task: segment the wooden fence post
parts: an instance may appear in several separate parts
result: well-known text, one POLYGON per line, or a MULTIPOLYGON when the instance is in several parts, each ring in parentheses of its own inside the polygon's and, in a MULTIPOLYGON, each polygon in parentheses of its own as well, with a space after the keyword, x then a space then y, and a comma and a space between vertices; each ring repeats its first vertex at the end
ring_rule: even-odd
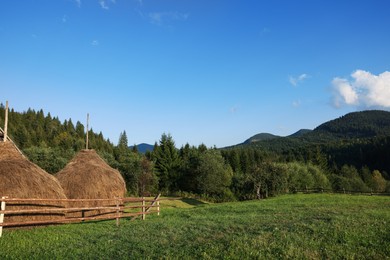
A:
MULTIPOLYGON (((6 210, 5 209, 6 204, 5 201, 2 201, 7 198, 9 197, 2 197, 1 205, 0 210, 2 211, 6 210)), ((4 213, 0 214, 0 224, 3 224, 4 220, 4 214, 2 214, 4 213)), ((0 226, 0 237, 2 236, 2 232, 3 226, 0 226)))
POLYGON ((157 214, 159 217, 160 213, 160 203, 158 199, 157 201, 157 214))
POLYGON ((119 201, 119 197, 115 197, 116 199, 116 214, 117 212, 116 216, 117 214, 116 219, 116 226, 119 226, 120 215, 120 211, 119 204, 120 206, 119 201))
POLYGON ((7 138, 8 138, 7 134, 8 130, 8 101, 6 101, 5 117, 4 133, 3 142, 7 142, 7 138))
POLYGON ((142 220, 145 220, 145 215, 146 217, 145 210, 145 197, 142 197, 142 220))

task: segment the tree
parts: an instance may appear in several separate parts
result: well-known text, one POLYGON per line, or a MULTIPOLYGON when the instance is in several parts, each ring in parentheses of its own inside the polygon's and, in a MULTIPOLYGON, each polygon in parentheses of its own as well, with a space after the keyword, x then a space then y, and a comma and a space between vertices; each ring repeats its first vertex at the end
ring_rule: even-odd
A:
POLYGON ((203 153, 199 153, 199 162, 198 166, 196 170, 197 176, 198 190, 203 194, 205 194, 219 198, 223 200, 232 199, 233 195, 229 189, 230 184, 231 185, 233 173, 231 167, 226 163, 218 150, 208 150, 203 153))
POLYGON ((384 192, 386 189, 386 185, 387 185, 386 181, 383 177, 381 173, 377 170, 374 170, 372 173, 372 183, 373 181, 372 189, 376 192, 384 192))
POLYGON ((259 199, 266 197, 268 197, 267 179, 269 178, 269 168, 267 164, 260 164, 258 165, 254 165, 250 171, 249 172, 248 176, 249 180, 253 183, 254 191, 255 189, 256 198, 259 199))
POLYGON ((141 169, 138 178, 139 195, 142 196, 149 196, 156 191, 158 181, 156 176, 153 171, 154 167, 153 163, 150 161, 144 156, 143 155, 140 165, 141 169))
POLYGON ((124 148, 128 148, 128 140, 127 136, 126 131, 124 131, 120 133, 120 135, 118 143, 118 147, 122 149, 124 148))
POLYGON ((267 198, 269 196, 274 196, 281 193, 285 193, 288 189, 287 166, 284 164, 279 164, 267 161, 265 161, 253 165, 251 170, 247 176, 251 183, 257 199, 267 198))
POLYGON ((178 174, 179 172, 180 160, 179 155, 177 150, 173 139, 171 135, 163 133, 161 137, 159 144, 153 151, 153 155, 155 162, 155 166, 159 180, 159 187, 160 191, 167 193, 171 191, 177 191, 178 187, 178 182, 179 178, 178 174))
POLYGON ((135 143, 132 147, 132 152, 134 153, 138 153, 138 148, 136 144, 135 143))

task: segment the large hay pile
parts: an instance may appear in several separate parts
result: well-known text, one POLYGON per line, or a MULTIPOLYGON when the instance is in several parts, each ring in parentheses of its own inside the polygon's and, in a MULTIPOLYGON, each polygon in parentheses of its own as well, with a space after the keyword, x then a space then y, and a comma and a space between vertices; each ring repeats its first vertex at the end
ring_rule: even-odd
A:
MULTIPOLYGON (((63 188, 68 199, 113 199, 117 197, 123 198, 126 193, 126 189, 125 182, 119 171, 112 168, 93 150, 82 150, 69 162, 67 166, 56 175, 63 188)), ((94 210, 96 211, 76 212, 66 215, 69 217, 93 216, 102 215, 109 215, 110 210, 94 210)), ((75 202, 69 205, 77 207, 87 206, 91 207, 100 206, 115 205, 115 200, 110 201, 98 202, 75 202)))
MULTIPOLYGON (((0 142, 0 196, 7 196, 10 198, 27 198, 50 199, 66 199, 64 191, 55 177, 49 174, 39 167, 28 160, 19 153, 14 145, 10 142, 0 142)), ((57 214, 50 213, 46 214, 41 214, 9 215, 5 215, 4 222, 35 221, 44 221, 64 218, 64 214, 57 214)), ((62 207, 64 204, 60 202, 55 203, 51 202, 37 202, 21 205, 15 202, 16 203, 6 203, 6 210, 23 209, 38 209, 44 205, 44 208, 51 207, 62 207)))

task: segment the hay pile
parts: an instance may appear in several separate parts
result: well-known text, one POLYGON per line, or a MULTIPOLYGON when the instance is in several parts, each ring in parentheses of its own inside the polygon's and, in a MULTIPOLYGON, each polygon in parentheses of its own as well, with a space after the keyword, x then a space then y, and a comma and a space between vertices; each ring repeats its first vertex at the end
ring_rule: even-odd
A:
MULTIPOLYGON (((112 168, 93 150, 82 150, 73 158, 63 170, 56 174, 56 176, 64 190, 68 199, 113 199, 116 197, 124 197, 126 193, 126 189, 125 182, 119 171, 112 168)), ((74 212, 67 215, 67 217, 97 216, 102 215, 108 216, 111 211, 109 210, 94 210, 96 211, 78 212, 74 212)), ((75 202, 69 205, 75 207, 88 206, 92 207, 99 206, 115 205, 115 199, 110 202, 75 202)))
MULTIPOLYGON (((39 167, 23 157, 11 142, 0 142, 0 196, 7 196, 10 198, 30 198, 53 199, 66 199, 64 191, 55 177, 49 174, 39 167)), ((58 214, 48 213, 48 214, 5 215, 4 222, 35 221, 44 221, 64 218, 64 214, 58 214)), ((8 203, 6 205, 6 210, 23 209, 37 209, 45 203, 45 208, 50 207, 63 207, 63 203, 34 202, 29 205, 19 205, 8 203)))

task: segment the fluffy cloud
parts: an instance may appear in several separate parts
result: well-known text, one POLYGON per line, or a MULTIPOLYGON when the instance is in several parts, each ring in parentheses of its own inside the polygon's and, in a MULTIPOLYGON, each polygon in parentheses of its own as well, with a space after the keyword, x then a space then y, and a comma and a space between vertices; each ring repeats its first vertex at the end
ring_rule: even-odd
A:
POLYGON ((308 76, 310 75, 308 75, 304 73, 305 74, 302 74, 297 77, 290 76, 289 78, 289 82, 294 86, 297 86, 299 82, 301 82, 310 77, 308 76))
POLYGON ((375 107, 390 108, 390 72, 386 71, 378 75, 375 75, 363 70, 357 70, 351 74, 352 80, 337 77, 332 80, 333 90, 333 103, 335 107, 340 107, 343 105, 349 105, 367 107, 375 107))

